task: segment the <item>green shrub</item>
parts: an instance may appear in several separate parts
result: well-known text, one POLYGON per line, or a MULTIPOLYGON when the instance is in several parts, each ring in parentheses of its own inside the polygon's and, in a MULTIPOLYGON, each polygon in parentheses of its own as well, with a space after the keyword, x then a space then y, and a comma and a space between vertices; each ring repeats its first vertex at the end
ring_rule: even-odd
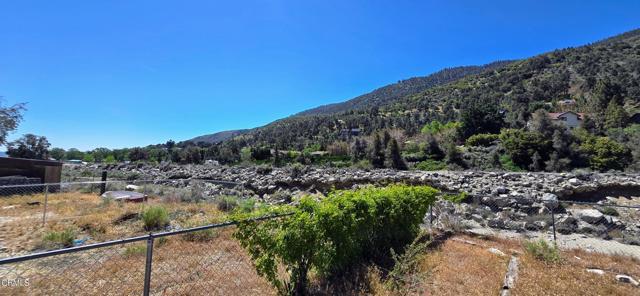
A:
POLYGON ((477 135, 473 135, 466 140, 466 145, 471 146, 481 146, 486 147, 491 146, 499 139, 499 135, 497 134, 475 134, 477 135))
POLYGON ((76 230, 69 228, 64 229, 66 230, 60 231, 50 231, 45 234, 43 238, 43 243, 46 248, 57 248, 64 247, 64 248, 73 246, 73 242, 76 237, 76 230))
POLYGON ((517 172, 524 171, 514 163, 509 156, 510 155, 502 155, 501 157, 500 155, 499 161, 503 169, 509 171, 517 172))
POLYGON ((238 205, 239 204, 238 199, 237 197, 231 196, 220 196, 215 200, 218 210, 225 212, 230 212, 234 210, 238 205))
POLYGON ((588 137, 583 137, 580 147, 580 151, 587 156, 590 168, 601 171, 612 170, 622 170, 631 163, 632 157, 630 150, 622 144, 619 143, 606 137, 586 136, 588 137))
POLYGON ((239 202, 237 209, 237 211, 239 211, 243 213, 250 213, 253 211, 256 204, 256 202, 254 199, 250 198, 249 199, 243 200, 239 202))
POLYGON ((434 160, 432 159, 427 159, 429 160, 422 161, 415 165, 415 169, 425 171, 432 171, 443 170, 447 168, 447 164, 443 161, 434 160))
POLYGON ((537 259, 550 263, 557 263, 561 261, 561 257, 558 248, 554 245, 549 245, 545 240, 541 239, 536 241, 527 241, 524 243, 525 249, 530 255, 537 259))
POLYGON ((272 219, 258 223, 247 221, 241 222, 235 235, 254 260, 258 273, 265 278, 282 294, 304 294, 308 281, 307 273, 312 270, 320 277, 328 277, 341 274, 360 262, 368 260, 379 260, 390 257, 392 249, 402 253, 407 244, 411 243, 419 231, 419 226, 423 219, 429 206, 435 201, 438 191, 427 186, 392 185, 384 188, 369 187, 355 190, 333 192, 320 201, 311 197, 304 197, 297 208, 283 208, 293 210, 293 215, 278 219, 272 219), (290 279, 279 279, 278 274, 278 267, 283 265, 290 271, 290 279))
POLYGON ((619 216, 619 213, 615 208, 611 207, 605 207, 602 209, 602 213, 606 215, 615 216, 619 216))
POLYGON ((160 206, 152 206, 143 211, 141 216, 143 221, 145 230, 154 230, 162 228, 169 224, 169 216, 167 211, 164 207, 160 206))

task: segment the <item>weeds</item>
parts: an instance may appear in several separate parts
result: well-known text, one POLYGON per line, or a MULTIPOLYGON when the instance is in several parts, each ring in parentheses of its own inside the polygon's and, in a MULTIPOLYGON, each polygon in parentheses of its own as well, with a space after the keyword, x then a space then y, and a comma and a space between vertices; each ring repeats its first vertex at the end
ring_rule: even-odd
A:
POLYGON ((230 212, 232 211, 239 205, 238 198, 231 196, 222 196, 216 199, 217 209, 223 212, 230 212))
POLYGON ((76 231, 71 228, 67 228, 62 231, 50 231, 45 234, 43 238, 43 242, 46 247, 50 248, 69 247, 73 246, 73 242, 76 237, 76 231))
POLYGON ((559 263, 562 259, 559 252, 557 246, 549 244, 544 240, 541 239, 536 241, 528 241, 524 242, 524 245, 526 252, 536 259, 549 263, 559 263))
POLYGON ((142 244, 139 244, 135 245, 127 246, 123 254, 124 257, 128 257, 139 256, 145 254, 146 254, 146 245, 142 244))
POLYGON ((152 206, 143 211, 141 216, 143 221, 145 230, 153 230, 160 229, 164 227, 169 224, 169 216, 167 211, 164 207, 160 206, 152 206))

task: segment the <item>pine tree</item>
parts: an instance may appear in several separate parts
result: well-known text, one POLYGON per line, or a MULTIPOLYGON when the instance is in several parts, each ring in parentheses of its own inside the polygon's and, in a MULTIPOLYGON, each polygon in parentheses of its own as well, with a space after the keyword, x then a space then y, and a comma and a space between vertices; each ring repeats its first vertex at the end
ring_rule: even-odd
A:
POLYGON ((374 168, 380 168, 384 167, 384 152, 381 140, 379 135, 377 133, 374 138, 374 141, 372 150, 370 158, 371 163, 374 168))
POLYGON ((621 128, 626 126, 629 118, 628 115, 622 106, 618 104, 615 100, 611 100, 609 103, 605 112, 605 129, 617 128, 621 128))
POLYGON ((386 162, 389 167, 399 170, 406 170, 407 166, 402 157, 400 153, 399 145, 395 139, 391 139, 387 148, 386 157, 386 162))
POLYGON ((279 166, 280 164, 280 153, 277 145, 274 150, 274 154, 273 161, 274 166, 279 166))

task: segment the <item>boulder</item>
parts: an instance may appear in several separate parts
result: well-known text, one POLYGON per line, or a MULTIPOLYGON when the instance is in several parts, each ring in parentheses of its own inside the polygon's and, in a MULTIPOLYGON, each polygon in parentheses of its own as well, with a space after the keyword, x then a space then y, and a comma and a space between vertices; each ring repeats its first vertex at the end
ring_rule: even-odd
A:
POLYGON ((542 201, 544 205, 550 209, 555 209, 557 208, 559 204, 557 195, 556 195, 552 193, 544 193, 541 198, 542 201))
POLYGON ((570 210, 570 211, 574 217, 588 223, 592 224, 596 224, 602 222, 604 219, 604 214, 599 211, 595 209, 581 209, 577 210, 570 210))

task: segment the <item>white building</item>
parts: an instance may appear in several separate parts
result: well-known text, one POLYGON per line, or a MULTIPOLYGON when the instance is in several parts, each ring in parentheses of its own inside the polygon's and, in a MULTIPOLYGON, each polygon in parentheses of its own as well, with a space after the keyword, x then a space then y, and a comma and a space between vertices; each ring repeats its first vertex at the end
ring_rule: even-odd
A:
POLYGON ((566 112, 556 113, 548 113, 549 118, 554 122, 558 122, 565 125, 568 129, 573 129, 581 125, 584 118, 584 113, 578 113, 571 111, 566 112))

